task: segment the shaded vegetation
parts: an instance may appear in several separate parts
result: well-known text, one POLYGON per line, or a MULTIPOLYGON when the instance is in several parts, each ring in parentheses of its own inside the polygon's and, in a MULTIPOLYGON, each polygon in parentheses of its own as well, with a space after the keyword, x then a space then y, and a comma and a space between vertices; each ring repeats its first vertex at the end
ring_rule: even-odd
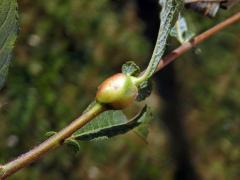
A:
MULTIPOLYGON (((121 71, 121 66, 125 61, 133 60, 143 67, 151 53, 151 42, 148 37, 153 35, 144 31, 148 26, 145 22, 143 17, 138 17, 138 1, 113 2, 109 0, 95 1, 83 0, 79 1, 71 0, 67 1, 55 0, 48 1, 44 0, 25 0, 19 1, 21 32, 17 44, 14 61, 11 66, 8 82, 0 95, 0 163, 17 155, 42 141, 45 133, 50 130, 58 130, 79 115, 95 94, 97 85, 110 74, 121 71)), ((197 171, 202 179, 235 179, 240 176, 240 153, 239 131, 240 123, 240 88, 239 77, 240 41, 238 37, 240 25, 238 24, 220 33, 174 63, 175 76, 178 84, 178 99, 185 133, 190 145, 189 151, 197 171)), ((103 142, 82 143, 80 153, 76 156, 67 148, 61 149, 9 179, 112 179, 172 179, 176 167, 174 159, 169 151, 170 147, 167 131, 160 118, 164 108, 164 98, 172 94, 162 94, 162 98, 155 92, 147 100, 157 114, 151 126, 148 146, 136 134, 132 133, 103 142)), ((186 18, 191 22, 190 27, 196 32, 201 32, 233 13, 234 9, 229 12, 222 11, 215 19, 208 19, 191 12, 186 12, 186 18)), ((171 49, 178 46, 177 40, 172 40, 167 48, 171 49)))

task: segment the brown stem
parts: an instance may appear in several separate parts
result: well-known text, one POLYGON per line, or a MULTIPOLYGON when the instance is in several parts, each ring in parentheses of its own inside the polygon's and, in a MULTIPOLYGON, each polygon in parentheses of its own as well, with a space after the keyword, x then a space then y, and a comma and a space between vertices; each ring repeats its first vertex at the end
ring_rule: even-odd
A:
MULTIPOLYGON (((61 145, 64 140, 71 136, 74 132, 81 128, 99 114, 106 110, 102 105, 97 104, 89 110, 74 121, 69 125, 55 135, 50 138, 38 146, 26 153, 20 156, 16 159, 7 163, 4 165, 0 165, 0 179, 3 179, 13 174, 19 170, 23 168, 40 158, 51 150, 61 145)), ((160 61, 157 71, 163 68, 184 53, 197 45, 224 28, 240 20, 240 12, 239 12, 221 23, 201 34, 197 36, 190 41, 183 44, 179 47, 173 51, 160 61)))
POLYGON ((72 134, 94 118, 95 117, 102 112, 106 110, 103 106, 103 105, 96 103, 93 107, 70 124, 62 130, 41 144, 30 151, 20 156, 16 159, 7 163, 6 165, 0 166, 0 179, 3 179, 13 174, 22 168, 42 157, 43 155, 61 145, 64 141, 66 139, 72 135, 72 134))
POLYGON ((232 16, 220 23, 199 35, 195 37, 188 42, 183 43, 183 44, 174 50, 163 58, 158 65, 157 71, 161 70, 163 68, 173 61, 175 60, 183 54, 194 47, 207 39, 213 35, 226 27, 231 25, 239 21, 240 21, 240 12, 239 12, 232 16))

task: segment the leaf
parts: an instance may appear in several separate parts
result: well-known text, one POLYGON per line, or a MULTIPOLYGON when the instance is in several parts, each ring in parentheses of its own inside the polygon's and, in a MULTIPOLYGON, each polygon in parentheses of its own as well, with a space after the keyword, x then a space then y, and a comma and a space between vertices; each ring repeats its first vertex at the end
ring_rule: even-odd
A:
POLYGON ((17 5, 17 1, 15 0, 1 0, 0 3, 0 89, 1 89, 5 81, 9 66, 11 59, 12 50, 17 37, 18 29, 18 18, 17 5))
POLYGON ((72 138, 70 138, 68 139, 63 143, 68 145, 72 147, 73 147, 77 154, 81 149, 81 147, 78 141, 72 138))
POLYGON ((218 13, 224 2, 228 2, 233 0, 212 0, 212 2, 203 1, 203 0, 198 2, 191 0, 185 0, 186 4, 187 3, 186 7, 189 8, 193 9, 193 10, 202 14, 202 15, 207 16, 211 18, 215 17, 217 13, 218 13))
POLYGON ((126 62, 124 65, 123 63, 122 69, 122 73, 133 76, 137 76, 140 72, 140 70, 139 66, 136 65, 135 62, 131 61, 126 62))
POLYGON ((160 15, 160 19, 161 21, 158 35, 156 44, 150 62, 146 71, 145 70, 146 77, 144 77, 144 79, 148 79, 153 75, 156 70, 159 63, 164 53, 167 42, 168 37, 171 30, 174 25, 183 6, 183 0, 159 0, 159 4, 163 7, 162 8, 160 15))
POLYGON ((146 99, 147 97, 151 95, 152 89, 152 84, 150 80, 149 80, 142 82, 139 86, 138 91, 138 95, 136 99, 138 100, 136 101, 142 101, 146 99))
POLYGON ((177 38, 180 43, 183 43, 190 40, 194 35, 194 33, 188 30, 188 28, 187 23, 185 18, 179 14, 178 20, 177 21, 175 25, 172 29, 170 35, 177 38))
POLYGON ((100 115, 93 120, 88 124, 75 133, 73 134, 72 138, 83 141, 88 141, 101 138, 109 138, 118 135, 126 133, 131 130, 137 127, 146 121, 147 117, 146 115, 150 109, 146 107, 136 116, 132 120, 128 121, 126 117, 123 113, 122 111, 113 111, 113 110, 105 112, 100 115))
POLYGON ((149 132, 149 125, 152 119, 153 119, 152 113, 148 108, 141 118, 143 118, 144 119, 142 123, 137 127, 134 129, 134 133, 135 132, 142 138, 146 141, 147 141, 147 139, 149 132))
POLYGON ((48 138, 58 133, 55 131, 50 131, 46 133, 45 132, 45 136, 48 138))

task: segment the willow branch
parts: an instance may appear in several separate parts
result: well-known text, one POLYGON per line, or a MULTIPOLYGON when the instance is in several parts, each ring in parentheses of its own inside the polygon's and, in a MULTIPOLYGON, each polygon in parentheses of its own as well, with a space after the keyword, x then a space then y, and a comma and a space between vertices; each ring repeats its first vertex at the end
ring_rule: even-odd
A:
MULTIPOLYGON (((4 165, 0 165, 0 179, 4 179, 37 160, 46 154, 50 151, 62 145, 64 141, 68 138, 75 132, 89 122, 95 117, 106 110, 107 110, 102 104, 97 104, 91 108, 91 109, 84 113, 78 118, 62 130, 38 146, 26 153, 20 156, 14 160, 9 162, 4 165)), ((212 28, 201 34, 197 36, 190 41, 183 44, 179 47, 173 51, 161 60, 156 71, 160 70, 189 50, 207 39, 216 33, 224 28, 233 24, 240 20, 240 12, 220 23, 212 28)))
POLYGON ((96 103, 91 109, 84 113, 70 124, 62 130, 41 144, 30 151, 20 156, 16 159, 12 161, 11 161, 4 165, 0 167, 0 179, 3 179, 13 174, 22 168, 26 167, 29 164, 37 160, 47 153, 48 152, 54 149, 63 144, 65 140, 69 137, 75 132, 86 124, 99 114, 106 110, 104 106, 100 104, 96 103))
POLYGON ((186 52, 195 47, 199 44, 206 40, 213 35, 220 31, 226 27, 231 25, 240 21, 240 12, 239 12, 232 16, 220 23, 199 35, 195 37, 188 42, 183 43, 183 44, 171 52, 162 59, 158 65, 158 67, 156 71, 158 71, 160 70, 179 57, 186 52))

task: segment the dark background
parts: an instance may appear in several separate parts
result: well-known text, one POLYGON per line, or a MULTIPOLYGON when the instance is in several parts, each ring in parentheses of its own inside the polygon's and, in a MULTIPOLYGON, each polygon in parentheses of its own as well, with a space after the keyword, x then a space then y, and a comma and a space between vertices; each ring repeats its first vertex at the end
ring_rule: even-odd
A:
MULTIPOLYGON (((180 179, 240 179, 240 143, 239 139, 240 115, 240 84, 239 79, 240 71, 240 49, 239 28, 239 23, 222 31, 191 51, 184 55, 177 61, 155 75, 154 80, 154 93, 146 100, 155 115, 151 125, 147 144, 135 134, 131 132, 125 135, 116 137, 107 141, 86 143, 81 143, 81 151, 77 156, 71 148, 63 147, 50 154, 41 160, 8 179, 47 179, 51 180, 72 179, 137 179, 180 179)), ((44 134, 50 130, 59 130, 80 114, 87 105, 94 97, 96 88, 101 81, 115 72, 119 72, 123 63, 132 59, 144 69, 151 55, 157 35, 159 24, 159 13, 158 0, 129 0, 122 1, 100 0, 50 0, 23 0, 19 2, 20 20, 20 33, 15 50, 15 56, 11 66, 7 83, 0 95, 0 162, 5 162, 36 145, 45 139, 44 134)), ((184 14, 189 23, 190 29, 197 34, 211 27, 232 14, 238 11, 240 7, 236 7, 228 11, 221 10, 214 19, 210 19, 190 10, 185 10, 184 14)), ((169 42, 167 52, 180 45, 173 37, 169 42)), ((137 104, 132 109, 136 110, 137 104)))

